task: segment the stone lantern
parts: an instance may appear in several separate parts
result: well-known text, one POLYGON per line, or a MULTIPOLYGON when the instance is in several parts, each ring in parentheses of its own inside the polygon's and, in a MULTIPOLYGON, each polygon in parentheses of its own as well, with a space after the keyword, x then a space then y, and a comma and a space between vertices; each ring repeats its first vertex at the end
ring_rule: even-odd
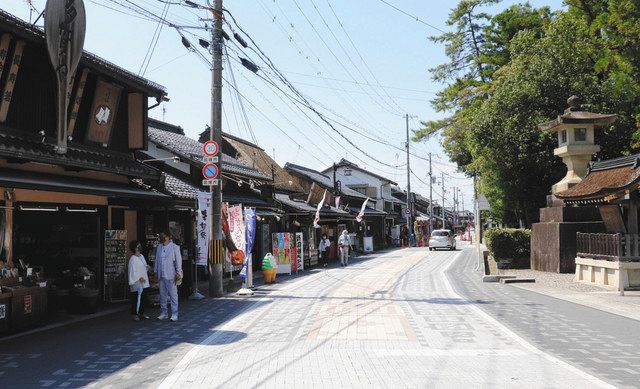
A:
POLYGON ((542 130, 557 133, 558 147, 554 149, 554 155, 561 157, 567 168, 567 173, 563 179, 552 186, 552 194, 566 190, 582 181, 587 173, 589 163, 593 155, 600 151, 600 147, 594 143, 594 134, 595 128, 611 124, 616 120, 616 114, 599 114, 581 110, 579 97, 573 95, 567 101, 569 107, 555 119, 538 127, 542 130))

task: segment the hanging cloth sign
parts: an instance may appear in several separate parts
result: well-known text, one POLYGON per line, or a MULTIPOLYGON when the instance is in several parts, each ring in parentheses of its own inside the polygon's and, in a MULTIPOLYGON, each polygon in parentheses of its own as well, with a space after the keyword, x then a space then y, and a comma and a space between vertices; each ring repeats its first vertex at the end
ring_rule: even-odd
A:
POLYGON ((197 247, 197 265, 207 265, 208 251, 208 247, 210 236, 211 217, 210 213, 211 199, 211 192, 199 191, 197 197, 198 205, 198 209, 196 221, 197 247))
POLYGON ((357 223, 358 222, 362 222, 364 216, 364 212, 366 208, 366 206, 369 200, 369 198, 367 198, 363 203, 360 211, 356 218, 357 223))
POLYGON ((320 211, 324 204, 327 192, 325 188, 325 190, 322 199, 318 204, 314 220, 314 228, 320 228, 320 225, 318 224, 320 219, 320 211))

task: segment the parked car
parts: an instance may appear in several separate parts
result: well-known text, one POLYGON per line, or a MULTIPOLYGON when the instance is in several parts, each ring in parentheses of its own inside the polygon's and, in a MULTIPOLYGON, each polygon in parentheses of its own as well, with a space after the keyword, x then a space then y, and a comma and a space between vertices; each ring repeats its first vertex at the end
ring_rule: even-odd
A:
POLYGON ((429 250, 434 250, 438 248, 442 248, 452 250, 456 250, 456 241, 454 236, 451 230, 442 229, 438 230, 434 230, 429 238, 429 250))

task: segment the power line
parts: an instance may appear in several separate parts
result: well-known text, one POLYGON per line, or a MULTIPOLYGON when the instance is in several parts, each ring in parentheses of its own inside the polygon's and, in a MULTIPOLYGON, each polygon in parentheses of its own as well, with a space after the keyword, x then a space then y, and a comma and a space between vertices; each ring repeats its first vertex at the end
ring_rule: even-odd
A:
POLYGON ((291 83, 279 70, 268 56, 260 48, 253 39, 237 22, 234 17, 227 9, 223 10, 230 16, 235 24, 251 42, 254 46, 253 51, 256 52, 275 73, 280 80, 282 82, 304 102, 305 106, 313 112, 344 140, 357 150, 372 160, 382 165, 394 168, 397 166, 381 161, 371 155, 357 145, 338 130, 314 107, 310 104, 305 95, 304 95, 296 88, 291 83))
POLYGON ((423 24, 442 33, 446 33, 447 32, 433 25, 428 23, 416 16, 411 14, 384 0, 379 0, 383 3, 401 13, 413 19, 418 22, 423 24))
MULTIPOLYGON (((165 24, 160 20, 159 20, 153 36, 150 43, 140 68, 138 74, 144 76, 147 70, 156 47, 162 30, 165 24)), ((162 19, 166 18, 167 14, 170 4, 166 3, 161 16, 162 19)))
MULTIPOLYGON (((340 66, 353 81, 356 81, 355 77, 351 73, 341 60, 340 60, 331 47, 322 36, 318 30, 313 23, 302 9, 299 4, 297 0, 292 0, 300 12, 311 27, 320 40, 331 54, 340 66)), ((390 111, 370 95, 369 96, 373 102, 374 102, 384 110, 394 115, 402 116, 398 112, 394 112, 390 111)), ((361 89, 364 91, 364 88, 361 89)))
MULTIPOLYGON (((336 90, 332 90, 337 97, 343 102, 344 106, 350 110, 354 117, 357 117, 372 128, 376 127, 369 121, 369 116, 362 114, 368 110, 355 99, 351 98, 351 96, 346 95, 346 98, 336 90)), ((316 64, 309 59, 309 56, 304 54, 304 50, 298 45, 291 35, 288 34, 286 30, 279 21, 276 15, 269 10, 263 3, 262 0, 258 0, 264 10, 273 16, 273 20, 280 28, 288 39, 291 44, 294 45, 300 55, 306 60, 316 73, 323 74, 316 68, 316 64)), ((284 17, 286 21, 300 39, 303 45, 307 47, 319 65, 320 65, 329 73, 330 73, 327 67, 315 53, 309 44, 305 40, 303 35, 298 30, 295 25, 287 15, 278 2, 273 2, 284 17)), ((323 80, 328 86, 335 87, 327 79, 323 80)))

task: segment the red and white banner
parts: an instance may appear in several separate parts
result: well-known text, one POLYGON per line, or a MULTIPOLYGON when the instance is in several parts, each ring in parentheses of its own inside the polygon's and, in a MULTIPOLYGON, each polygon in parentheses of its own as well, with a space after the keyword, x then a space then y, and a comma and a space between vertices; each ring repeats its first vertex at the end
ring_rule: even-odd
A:
MULTIPOLYGON (((245 226, 243 220, 243 212, 242 205, 234 205, 228 207, 228 220, 230 237, 237 248, 243 252, 243 258, 246 244, 245 226)), ((231 262, 235 265, 238 261, 234 261, 234 257, 231 262)), ((233 255, 230 252, 229 255, 233 255)))
POLYGON ((318 224, 320 219, 320 211, 324 204, 326 198, 326 194, 327 192, 325 188, 325 190, 322 199, 318 204, 317 207, 316 214, 314 220, 314 228, 320 228, 320 225, 318 224))
POLYGON ((369 200, 369 198, 367 198, 363 203, 361 209, 359 213, 356 217, 356 221, 358 222, 362 222, 364 216, 364 212, 367 204, 369 200))

